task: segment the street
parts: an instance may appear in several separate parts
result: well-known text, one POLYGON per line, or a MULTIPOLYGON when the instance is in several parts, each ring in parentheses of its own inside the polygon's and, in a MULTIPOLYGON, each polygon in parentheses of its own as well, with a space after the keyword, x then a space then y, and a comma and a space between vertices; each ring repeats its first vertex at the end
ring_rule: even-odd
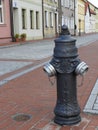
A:
MULTIPOLYGON (((85 36, 77 37, 77 42, 76 44, 79 49, 78 48, 79 53, 79 57, 88 64, 90 68, 86 75, 85 74, 83 84, 81 87, 77 87, 77 94, 79 103, 81 110, 81 118, 82 118, 81 122, 75 125, 71 126, 62 126, 58 125, 53 122, 54 114, 55 113, 53 113, 56 101, 56 83, 52 86, 49 81, 47 76, 43 71, 43 65, 48 61, 49 61, 53 53, 53 50, 54 44, 53 40, 46 40, 38 42, 22 44, 18 44, 14 46, 0 47, 0 130, 97 130, 98 128, 98 114, 86 113, 88 107, 88 104, 85 108, 85 106, 91 94, 93 98, 94 97, 95 97, 92 103, 90 99, 89 102, 89 106, 94 106, 93 111, 97 113, 98 111, 98 91, 97 87, 98 83, 97 78, 98 80, 98 34, 92 34, 94 35, 89 35, 85 36), (92 91, 93 90, 95 84, 95 89, 92 93, 92 91), (96 95, 95 93, 96 90, 96 95), (82 111, 84 110, 85 112, 82 111)), ((76 78, 78 79, 77 85, 80 85, 81 81, 80 77, 76 78)), ((56 79, 50 79, 54 81, 56 79)))
MULTIPOLYGON (((32 69, 36 68, 36 65, 40 66, 39 64, 43 65, 44 63, 45 62, 46 62, 48 57, 48 61, 50 56, 52 56, 53 52, 54 44, 55 46, 54 39, 49 39, 51 40, 43 40, 36 42, 33 43, 31 42, 24 44, 16 45, 14 46, 0 47, 0 86, 1 86, 7 82, 13 79, 31 71, 32 71, 32 69), (44 62, 43 60, 45 59, 46 59, 44 62), (43 62, 43 64, 41 63, 43 62), (36 63, 38 64, 35 64, 36 63)), ((82 46, 84 46, 93 42, 97 40, 98 40, 98 34, 93 34, 91 35, 87 35, 79 37, 75 37, 76 41, 76 45, 78 48, 82 46)))

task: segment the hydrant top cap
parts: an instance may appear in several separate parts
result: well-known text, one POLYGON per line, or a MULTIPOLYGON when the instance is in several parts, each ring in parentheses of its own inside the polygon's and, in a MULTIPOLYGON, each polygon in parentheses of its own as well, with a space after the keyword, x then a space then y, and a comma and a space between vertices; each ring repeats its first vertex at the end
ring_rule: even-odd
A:
POLYGON ((63 25, 61 29, 61 35, 70 35, 70 33, 67 26, 65 25, 63 25))
POLYGON ((61 32, 59 37, 54 40, 55 43, 69 43, 76 42, 76 39, 72 37, 71 37, 68 27, 65 25, 64 24, 61 28, 61 32))

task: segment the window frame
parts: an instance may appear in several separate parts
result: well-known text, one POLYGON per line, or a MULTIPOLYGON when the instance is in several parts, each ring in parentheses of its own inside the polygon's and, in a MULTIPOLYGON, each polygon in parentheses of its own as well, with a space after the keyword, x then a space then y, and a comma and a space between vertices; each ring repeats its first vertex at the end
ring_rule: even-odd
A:
POLYGON ((34 29, 34 10, 30 10, 30 29, 34 29))
POLYGON ((40 23, 39 15, 39 11, 36 11, 36 29, 39 29, 40 27, 39 23, 40 23))
POLYGON ((2 0, 0 0, 1 4, 0 5, 0 24, 4 24, 4 1, 2 0))
POLYGON ((53 12, 50 12, 50 27, 53 28, 53 12))
POLYGON ((22 29, 26 29, 26 9, 24 8, 22 8, 22 29))
POLYGON ((49 11, 45 10, 45 27, 48 28, 49 27, 49 23, 47 22, 49 22, 48 20, 49 16, 48 18, 48 12, 49 11))

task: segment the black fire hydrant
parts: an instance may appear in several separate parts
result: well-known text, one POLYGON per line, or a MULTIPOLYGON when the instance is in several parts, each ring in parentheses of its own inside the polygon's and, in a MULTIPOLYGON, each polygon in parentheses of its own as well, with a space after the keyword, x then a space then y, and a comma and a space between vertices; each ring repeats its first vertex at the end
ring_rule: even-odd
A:
POLYGON ((62 27, 60 36, 56 39, 55 40, 55 45, 53 57, 51 61, 44 66, 44 71, 47 72, 47 73, 49 77, 54 76, 56 76, 57 86, 57 102, 55 107, 54 110, 55 115, 54 122, 61 125, 72 125, 77 123, 81 121, 80 112, 80 108, 78 104, 77 97, 77 85, 76 78, 78 74, 83 75, 88 69, 88 67, 85 62, 81 61, 78 57, 78 51, 76 45, 75 47, 76 39, 72 38, 66 25, 63 25, 62 27))

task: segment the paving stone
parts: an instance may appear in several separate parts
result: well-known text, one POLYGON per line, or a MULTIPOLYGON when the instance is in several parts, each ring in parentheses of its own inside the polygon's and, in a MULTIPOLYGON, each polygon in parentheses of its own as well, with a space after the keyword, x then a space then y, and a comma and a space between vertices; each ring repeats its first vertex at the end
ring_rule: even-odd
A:
POLYGON ((12 71, 17 70, 25 66, 32 64, 34 62, 26 62, 16 61, 18 62, 14 61, 0 61, 0 76, 7 73, 12 72, 12 71))
POLYGON ((93 109, 98 111, 98 104, 95 103, 93 109))
POLYGON ((94 103, 96 98, 96 95, 90 95, 90 96, 85 107, 85 111, 89 109, 90 110, 94 109, 93 108, 94 103))

